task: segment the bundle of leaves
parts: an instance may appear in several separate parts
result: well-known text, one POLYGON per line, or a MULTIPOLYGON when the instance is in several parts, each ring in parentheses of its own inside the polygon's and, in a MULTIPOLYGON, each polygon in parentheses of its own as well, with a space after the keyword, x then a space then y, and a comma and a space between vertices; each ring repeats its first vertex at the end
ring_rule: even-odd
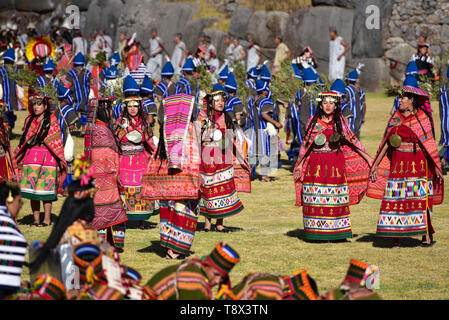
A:
POLYGON ((196 68, 196 72, 199 74, 198 83, 199 88, 201 91, 208 92, 212 89, 212 76, 209 70, 206 66, 201 65, 196 68))
POLYGON ((11 79, 15 81, 20 87, 30 86, 34 85, 38 76, 36 72, 26 67, 15 71, 13 70, 11 65, 10 67, 8 64, 7 68, 8 74, 10 78, 11 79))
POLYGON ((58 98, 59 96, 57 91, 54 87, 51 82, 48 82, 44 87, 36 86, 34 88, 39 95, 50 97, 50 98, 52 101, 52 103, 58 103, 58 98))
POLYGON ((89 62, 92 66, 98 66, 96 67, 104 68, 106 65, 106 57, 104 52, 99 52, 94 56, 96 57, 92 58, 88 57, 87 60, 86 66, 89 62))

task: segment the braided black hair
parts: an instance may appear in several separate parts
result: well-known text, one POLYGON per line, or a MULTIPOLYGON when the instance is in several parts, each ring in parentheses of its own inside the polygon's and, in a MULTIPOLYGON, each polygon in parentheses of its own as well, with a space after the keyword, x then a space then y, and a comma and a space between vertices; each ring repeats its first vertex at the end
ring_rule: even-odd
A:
POLYGON ((42 247, 39 249, 37 257, 31 262, 28 265, 31 271, 38 270, 41 265, 45 262, 51 250, 57 246, 68 227, 73 224, 76 220, 81 219, 91 223, 95 215, 95 210, 93 198, 89 197, 82 199, 76 199, 74 196, 74 192, 88 190, 94 187, 91 181, 87 186, 81 186, 80 180, 74 180, 68 187, 68 196, 64 202, 59 215, 55 223, 49 236, 42 247))
MULTIPOLYGON (((344 137, 343 125, 341 119, 340 114, 341 116, 341 104, 340 102, 336 102, 336 107, 333 116, 333 121, 334 131, 340 135, 342 137, 344 137)), ((322 105, 322 101, 320 101, 317 106, 317 110, 310 123, 306 130, 306 138, 302 141, 308 141, 311 135, 313 129, 318 119, 322 117, 324 114, 324 112, 321 107, 322 105)))
MULTIPOLYGON (((45 97, 42 102, 46 105, 46 109, 44 112, 44 119, 42 120, 42 124, 39 131, 36 135, 35 142, 35 144, 40 144, 44 141, 47 136, 50 129, 51 121, 51 111, 50 107, 49 98, 45 97)), ((30 116, 19 143, 19 146, 22 146, 25 142, 26 136, 31 124, 36 117, 36 116, 33 112, 30 116)))

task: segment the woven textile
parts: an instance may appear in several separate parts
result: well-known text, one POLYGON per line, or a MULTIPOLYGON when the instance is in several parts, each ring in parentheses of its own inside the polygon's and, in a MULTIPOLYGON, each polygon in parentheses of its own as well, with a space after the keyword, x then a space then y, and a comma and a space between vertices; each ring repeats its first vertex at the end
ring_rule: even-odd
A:
POLYGON ((181 168, 185 159, 184 155, 188 131, 188 125, 191 118, 194 104, 194 97, 186 94, 175 94, 177 95, 170 96, 163 100, 164 116, 164 134, 166 153, 168 157, 168 168, 181 168))
POLYGON ((98 236, 103 239, 107 241, 112 245, 117 248, 124 248, 124 244, 126 231, 126 225, 127 224, 123 223, 121 224, 117 224, 113 226, 110 226, 104 229, 99 229, 98 232, 98 236))
POLYGON ((35 146, 27 150, 23 165, 23 177, 20 181, 21 193, 24 198, 35 200, 57 200, 57 165, 56 160, 46 146, 41 146, 43 147, 35 146))
MULTIPOLYGON (((439 158, 437 146, 433 136, 431 123, 426 114, 421 110, 417 112, 417 117, 413 116, 405 120, 399 111, 396 111, 389 121, 382 141, 380 145, 374 161, 376 160, 388 139, 397 126, 397 122, 399 121, 403 124, 408 126, 416 137, 418 138, 420 147, 424 152, 427 158, 431 160, 428 164, 429 169, 434 177, 436 167, 441 168, 440 158, 439 158)), ((382 199, 384 194, 385 189, 391 168, 391 161, 386 154, 378 166, 378 179, 374 182, 370 182, 368 186, 367 196, 377 199, 382 199)), ((444 193, 444 181, 441 182, 437 179, 433 181, 433 204, 436 205, 443 203, 444 193)))
MULTIPOLYGON (((55 158, 58 171, 57 188, 58 193, 63 194, 63 184, 67 174, 67 164, 64 155, 64 151, 62 137, 57 118, 51 113, 50 124, 50 128, 46 138, 44 139, 43 143, 55 158)), ((23 145, 17 147, 14 153, 19 169, 19 180, 23 177, 23 172, 21 169, 24 163, 25 156, 29 148, 28 141, 37 134, 40 130, 41 123, 38 123, 35 118, 32 122, 26 135, 25 141, 23 145)), ((27 125, 30 117, 29 115, 25 121, 25 128, 27 125)))
POLYGON ((291 276, 281 277, 284 282, 284 293, 283 300, 318 300, 318 292, 315 291, 316 285, 315 281, 309 276, 307 270, 298 270, 291 276))
MULTIPOLYGON (((343 145, 341 148, 344 155, 345 165, 344 165, 349 196, 350 198, 350 205, 354 205, 359 203, 365 194, 367 189, 369 174, 369 166, 367 162, 348 145, 343 145)), ((306 176, 306 170, 308 166, 309 159, 307 159, 303 162, 301 167, 297 167, 309 148, 313 147, 313 142, 316 136, 324 131, 325 127, 320 130, 312 129, 309 141, 304 141, 301 147, 300 154, 297 162, 295 166, 295 170, 303 170, 303 176, 306 176)), ((366 150, 349 128, 349 126, 345 118, 341 115, 341 119, 343 126, 343 135, 346 142, 352 144, 353 149, 354 147, 366 152, 366 150)), ((302 206, 302 181, 295 181, 296 199, 296 206, 302 206)), ((309 127, 311 121, 310 119, 307 127, 309 127)))
POLYGON ((206 262, 213 267, 218 271, 223 274, 227 275, 231 270, 240 260, 239 254, 223 241, 218 243, 213 250, 205 259, 206 262))
POLYGON ((170 266, 158 272, 147 282, 147 286, 153 289, 156 294, 158 300, 208 300, 212 299, 212 291, 205 271, 203 262, 195 259, 190 259, 180 265, 170 266))
POLYGON ((94 174, 95 184, 97 191, 94 196, 95 216, 91 224, 98 229, 102 229, 122 223, 126 221, 127 217, 120 198, 118 185, 119 157, 117 145, 111 132, 105 123, 97 120, 92 133, 91 150, 91 165, 94 169, 94 174))
POLYGON ((216 297, 217 300, 282 300, 284 294, 283 291, 283 286, 284 282, 279 275, 268 273, 253 273, 245 276, 244 279, 235 286, 231 288, 227 285, 222 285, 216 297))
POLYGON ((390 135, 397 134, 401 137, 401 145, 397 148, 393 148, 389 151, 391 163, 391 167, 383 196, 377 228, 377 236, 401 237, 424 235, 434 232, 430 218, 433 207, 433 201, 434 185, 432 181, 432 173, 429 169, 428 165, 428 161, 423 150, 419 149, 419 141, 408 125, 400 124, 395 129, 390 131, 390 135), (415 147, 410 150, 411 145, 415 145, 415 147), (414 148, 417 152, 412 152, 414 148))
POLYGON ((200 157, 199 150, 198 141, 195 134, 200 128, 194 128, 195 124, 189 122, 188 127, 188 131, 183 152, 183 156, 187 161, 182 161, 182 170, 168 168, 168 161, 159 159, 150 158, 146 171, 142 180, 142 198, 149 200, 185 200, 190 199, 195 200, 199 199, 199 187, 200 183, 199 172, 200 157))
POLYGON ((45 300, 61 300, 65 299, 66 289, 60 281, 53 277, 49 274, 41 274, 36 277, 35 283, 34 281, 33 288, 34 294, 45 300))
POLYGON ((196 201, 184 201, 180 202, 171 200, 172 201, 165 201, 160 203, 160 230, 161 246, 172 249, 176 252, 184 254, 188 254, 194 239, 198 218, 198 214, 195 212, 196 208, 196 201))

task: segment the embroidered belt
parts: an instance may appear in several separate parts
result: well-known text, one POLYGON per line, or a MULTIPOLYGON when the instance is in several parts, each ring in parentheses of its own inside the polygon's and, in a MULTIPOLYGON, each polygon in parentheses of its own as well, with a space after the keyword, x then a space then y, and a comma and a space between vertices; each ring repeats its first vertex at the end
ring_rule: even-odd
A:
POLYGON ((418 143, 408 142, 402 142, 401 144, 396 150, 403 152, 417 152, 422 150, 419 145, 418 143))
POLYGON ((124 155, 135 155, 139 154, 144 151, 144 149, 143 145, 122 145, 122 147, 121 148, 124 155))

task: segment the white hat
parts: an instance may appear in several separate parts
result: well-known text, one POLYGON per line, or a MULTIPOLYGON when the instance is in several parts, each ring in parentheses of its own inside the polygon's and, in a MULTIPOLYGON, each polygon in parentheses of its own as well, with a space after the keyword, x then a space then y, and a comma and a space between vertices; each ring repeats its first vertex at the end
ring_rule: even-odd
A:
POLYGON ((18 28, 17 24, 15 23, 13 23, 11 27, 11 30, 16 31, 18 28))
POLYGON ((30 21, 27 26, 27 29, 36 29, 36 25, 31 21, 30 21))

